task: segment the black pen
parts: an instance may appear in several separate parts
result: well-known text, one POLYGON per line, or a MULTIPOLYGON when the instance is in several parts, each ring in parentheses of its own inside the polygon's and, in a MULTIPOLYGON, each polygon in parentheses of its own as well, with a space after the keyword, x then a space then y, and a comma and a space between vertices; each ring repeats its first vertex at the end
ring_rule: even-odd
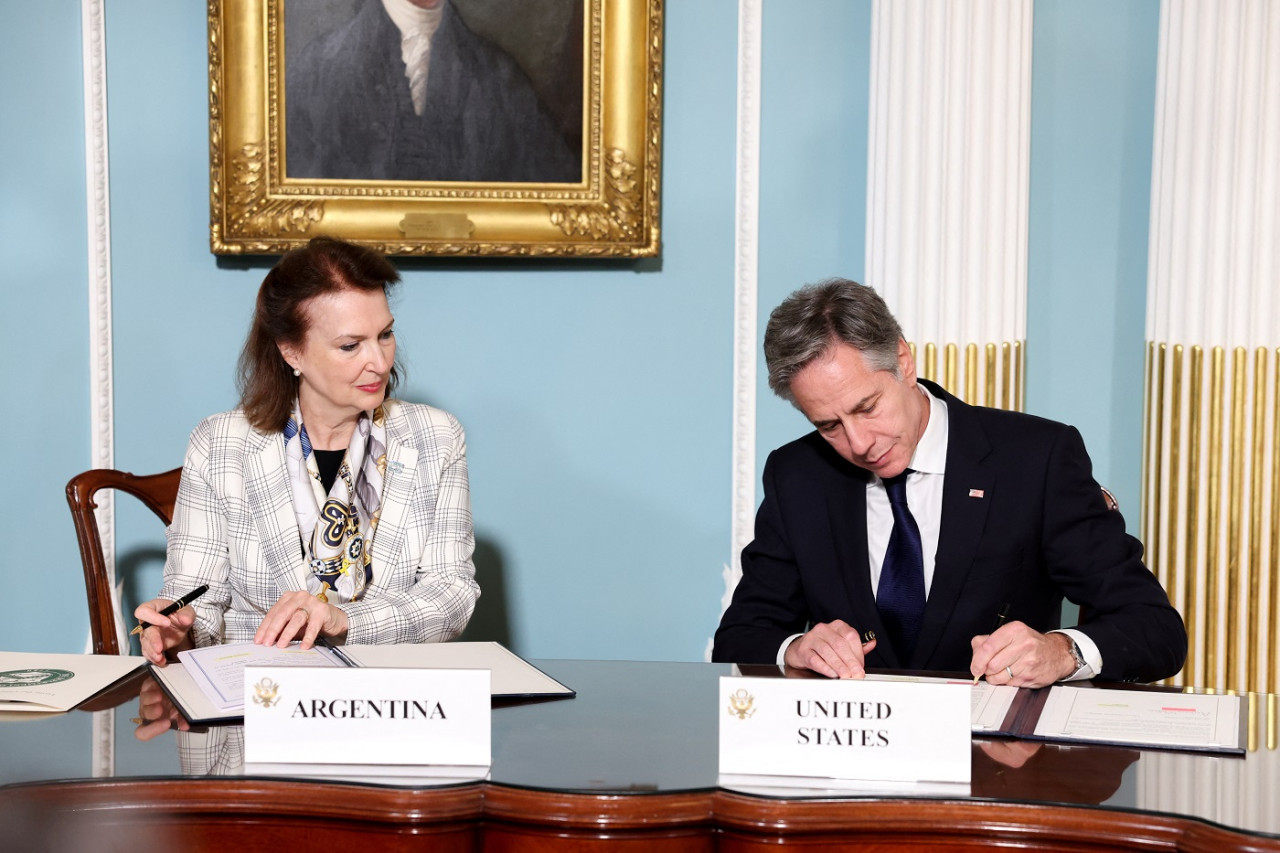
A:
POLYGON ((993 626, 989 634, 993 633, 999 629, 1005 622, 1009 614, 1011 607, 1011 603, 1006 602, 999 611, 993 626))
MULTIPOLYGON (((193 602, 208 591, 208 585, 204 584, 184 595, 161 610, 160 615, 169 616, 193 602)), ((131 632, 131 636, 139 634, 151 625, 147 621, 142 621, 131 632)))
MULTIPOLYGON (((992 628, 988 634, 993 634, 1003 625, 1007 618, 1012 605, 1007 601, 1001 608, 998 613, 992 628)), ((976 686, 981 677, 981 674, 974 676, 973 682, 976 686)))
POLYGON ((326 648, 341 662, 347 667, 358 668, 360 665, 353 660, 340 649, 337 645, 333 643, 327 638, 323 636, 318 636, 315 643, 326 648))

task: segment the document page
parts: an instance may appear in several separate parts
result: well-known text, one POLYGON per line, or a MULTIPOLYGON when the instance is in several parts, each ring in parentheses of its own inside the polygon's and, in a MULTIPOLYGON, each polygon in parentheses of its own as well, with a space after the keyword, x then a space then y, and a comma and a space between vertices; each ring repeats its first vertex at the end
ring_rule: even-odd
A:
POLYGON ((1035 736, 1057 740, 1072 740, 1199 749, 1236 749, 1240 748, 1239 701, 1238 696, 1053 687, 1034 731, 1035 736))
POLYGON ((487 669, 491 671, 491 693, 498 698, 541 696, 574 696, 574 691, 544 673, 497 642, 458 642, 417 644, 365 645, 345 645, 341 650, 361 667, 465 669, 487 669))
POLYGON ((890 681, 905 682, 966 684, 971 687, 971 728, 976 733, 1001 731, 1005 719, 1019 689, 1008 685, 993 685, 983 681, 973 684, 970 680, 920 676, 876 674, 865 675, 867 681, 890 681))
POLYGON ((187 673, 215 707, 221 711, 243 710, 244 704, 244 669, 248 666, 344 666, 343 662, 328 648, 317 646, 303 651, 297 642, 283 649, 249 642, 206 647, 182 651, 177 654, 187 673))
POLYGON ((140 657, 122 656, 0 652, 0 711, 43 712, 67 711, 144 665, 146 661, 140 657))

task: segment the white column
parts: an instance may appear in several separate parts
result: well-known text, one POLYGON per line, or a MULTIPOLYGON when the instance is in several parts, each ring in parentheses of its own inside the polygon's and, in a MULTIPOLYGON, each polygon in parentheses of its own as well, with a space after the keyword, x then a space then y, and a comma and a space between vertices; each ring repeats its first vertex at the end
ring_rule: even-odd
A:
POLYGON ((1162 4, 1153 167, 1147 319, 1147 383, 1143 530, 1149 561, 1187 622, 1192 647, 1179 682, 1226 689, 1280 691, 1280 583, 1278 550, 1280 475, 1276 427, 1280 374, 1280 48, 1280 5, 1270 0, 1167 0, 1162 4))
MULTIPOLYGON (((107 134, 105 32, 103 0, 82 0, 82 50, 86 164, 90 383, 91 462, 93 467, 113 467, 113 427, 111 290, 107 134)), ((95 712, 93 724, 94 747, 93 772, 94 777, 113 775, 114 718, 111 711, 95 712)), ((104 554, 114 590, 114 501, 109 491, 99 496, 97 513, 104 554)))
MULTIPOLYGON (((722 566, 723 590, 721 610, 726 608, 741 576, 740 553, 752 538, 755 503, 755 439, 757 364, 757 328, 760 117, 762 13, 762 0, 738 0, 737 169, 735 204, 734 322, 731 535, 729 560, 722 566)), ((705 656, 710 660, 711 642, 709 638, 705 656)))
POLYGON ((972 403, 1021 409, 1022 361, 1025 337, 1032 22, 1033 0, 874 0, 872 23, 866 281, 884 296, 916 348, 920 372, 972 403))

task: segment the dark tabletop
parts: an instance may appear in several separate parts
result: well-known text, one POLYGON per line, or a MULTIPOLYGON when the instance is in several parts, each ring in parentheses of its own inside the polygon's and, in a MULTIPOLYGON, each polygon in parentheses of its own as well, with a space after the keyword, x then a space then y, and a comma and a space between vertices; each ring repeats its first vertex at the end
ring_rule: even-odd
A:
MULTIPOLYGON (((711 790, 717 787, 718 676, 733 674, 728 664, 546 660, 533 662, 551 676, 578 691, 575 698, 494 704, 492 720, 492 783, 510 787, 578 793, 670 793, 711 790)), ((970 798, 1151 812, 1189 816, 1234 829, 1280 836, 1280 750, 1277 746, 1277 696, 1246 696, 1245 708, 1253 707, 1251 749, 1242 757, 1150 750, 974 739, 970 798)), ((139 675, 96 704, 115 707, 98 712, 114 719, 114 777, 181 777, 185 775, 243 775, 241 729, 232 725, 184 735, 171 731, 145 742, 135 738, 136 694, 147 676, 139 675)), ((79 710, 59 715, 0 715, 0 786, 95 776, 94 711, 79 710)), ((889 793, 871 790, 853 794, 802 789, 771 794, 788 798, 877 797, 889 793)), ((376 785, 422 787, 422 783, 384 779, 376 785)))

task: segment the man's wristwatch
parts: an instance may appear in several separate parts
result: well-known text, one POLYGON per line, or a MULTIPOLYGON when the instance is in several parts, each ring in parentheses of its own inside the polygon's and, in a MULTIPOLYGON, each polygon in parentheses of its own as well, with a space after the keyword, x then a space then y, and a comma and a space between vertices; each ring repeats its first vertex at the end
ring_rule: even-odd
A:
POLYGON ((1087 665, 1086 661, 1079 646, 1074 639, 1067 635, 1070 645, 1069 650, 1074 662, 1075 668, 1072 674, 1079 671, 1087 665))

